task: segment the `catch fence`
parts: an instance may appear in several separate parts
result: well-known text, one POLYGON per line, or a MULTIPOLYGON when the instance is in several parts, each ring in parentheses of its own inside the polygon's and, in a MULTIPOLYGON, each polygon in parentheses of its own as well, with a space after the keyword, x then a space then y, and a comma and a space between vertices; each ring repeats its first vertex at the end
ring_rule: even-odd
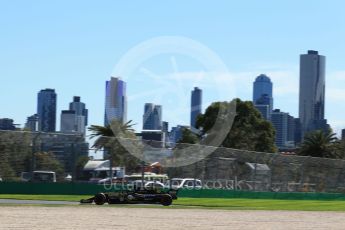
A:
MULTIPOLYGON (((103 175, 103 179, 112 174, 117 167, 122 167, 126 169, 122 177, 135 173, 140 174, 144 171, 159 174, 166 174, 170 179, 175 178, 186 179, 182 187, 194 189, 198 188, 237 191, 270 192, 283 192, 294 193, 298 192, 337 193, 345 193, 345 160, 307 157, 257 152, 202 145, 195 145, 179 143, 175 144, 164 142, 110 137, 104 139, 105 158, 109 160, 109 171, 103 175), (196 182, 201 180, 201 185, 196 182)), ((5 131, 0 131, 0 177, 3 182, 27 182, 34 181, 32 177, 25 178, 25 173, 31 173, 35 171, 51 171, 56 173, 56 181, 61 182, 98 183, 91 180, 91 172, 86 172, 84 167, 89 159, 88 155, 91 150, 84 136, 73 134, 5 131)))

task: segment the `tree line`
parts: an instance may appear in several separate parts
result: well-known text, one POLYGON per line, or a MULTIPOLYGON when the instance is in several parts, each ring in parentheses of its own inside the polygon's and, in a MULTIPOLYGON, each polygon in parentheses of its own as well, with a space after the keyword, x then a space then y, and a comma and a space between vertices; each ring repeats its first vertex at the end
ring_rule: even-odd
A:
MULTIPOLYGON (((205 113, 200 115, 197 117, 196 128, 200 130, 199 135, 189 129, 183 129, 182 136, 178 143, 185 143, 196 144, 201 142, 203 137, 207 136, 218 118, 219 111, 224 107, 229 107, 233 103, 236 107, 236 114, 231 129, 224 139, 221 145, 223 147, 262 152, 274 153, 279 151, 275 144, 275 129, 272 124, 264 119, 261 114, 250 101, 242 101, 239 99, 235 99, 230 102, 217 102, 213 103, 206 109, 205 113)), ((327 131, 317 130, 306 134, 306 135, 301 145, 296 148, 296 154, 301 156, 322 157, 326 158, 345 159, 345 142, 337 138, 335 133, 330 130, 327 131)))
POLYGON ((53 153, 47 152, 35 151, 33 147, 32 138, 32 134, 29 132, 20 132, 6 131, 4 132, 0 132, 0 178, 5 181, 19 181, 21 176, 21 172, 29 172, 35 170, 52 171, 56 172, 58 182, 59 181, 63 181, 65 174, 64 166, 58 161, 53 153))

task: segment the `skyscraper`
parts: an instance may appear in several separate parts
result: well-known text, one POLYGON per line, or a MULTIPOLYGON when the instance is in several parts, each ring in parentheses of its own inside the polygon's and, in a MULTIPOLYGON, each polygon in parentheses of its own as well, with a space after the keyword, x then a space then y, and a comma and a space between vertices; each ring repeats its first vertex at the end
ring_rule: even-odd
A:
POLYGON ((315 130, 320 129, 324 130, 328 128, 327 122, 324 118, 325 94, 325 56, 319 55, 317 51, 309 50, 307 54, 300 55, 300 82, 299 105, 299 116, 301 124, 302 138, 308 132, 315 130))
POLYGON ((295 146, 295 134, 296 130, 295 123, 295 118, 288 113, 280 111, 279 109, 276 109, 272 111, 271 117, 271 121, 276 131, 275 136, 275 143, 279 149, 294 148, 295 146))
POLYGON ((110 124, 111 120, 116 119, 122 122, 123 123, 125 123, 127 119, 127 108, 126 87, 126 83, 118 78, 112 77, 111 77, 110 81, 106 81, 106 87, 105 108, 105 125, 110 124))
POLYGON ((278 109, 275 109, 272 113, 271 117, 271 121, 276 131, 275 138, 275 143, 278 147, 279 148, 283 148, 286 146, 288 139, 288 119, 289 114, 284 112, 282 112, 278 109))
POLYGON ((143 130, 162 130, 162 106, 160 105, 156 105, 152 103, 146 103, 144 107, 143 124, 143 130))
POLYGON ((160 105, 156 105, 154 109, 153 118, 154 116, 154 129, 158 130, 162 130, 162 106, 160 105))
POLYGON ((38 129, 39 131, 48 132, 55 132, 56 128, 56 112, 57 94, 56 94, 54 89, 44 89, 39 92, 38 95, 37 113, 39 121, 38 124, 38 129))
POLYGON ((170 142, 175 143, 176 143, 182 138, 183 130, 184 129, 190 129, 190 127, 181 125, 177 125, 176 127, 172 127, 169 137, 170 142))
POLYGON ((61 132, 68 133, 74 133, 85 134, 86 130, 88 111, 86 108, 85 103, 80 102, 80 97, 76 96, 75 96, 69 106, 69 110, 63 110, 61 113, 61 132))
POLYGON ((71 110, 62 110, 61 114, 61 118, 60 131, 64 133, 71 133, 76 132, 77 127, 76 126, 77 121, 76 116, 76 115, 75 111, 71 110))
POLYGON ((255 104, 255 106, 261 113, 264 118, 264 119, 269 120, 271 119, 272 107, 272 98, 267 94, 262 94, 256 101, 254 104, 255 104))
POLYGON ((296 143, 295 140, 296 127, 295 118, 292 116, 288 114, 288 119, 287 136, 287 141, 291 144, 295 146, 296 143))
POLYGON ((170 132, 169 131, 169 123, 167 121, 163 121, 162 124, 162 131, 166 133, 170 132))
POLYGON ((202 112, 202 90, 197 87, 194 87, 194 89, 191 93, 191 118, 190 123, 191 127, 195 127, 196 123, 197 116, 201 114, 202 112))
POLYGON ((153 130, 154 123, 153 118, 154 105, 155 106, 153 103, 145 103, 144 107, 143 124, 143 130, 153 130))
POLYGON ((295 132, 294 137, 294 141, 296 145, 300 145, 301 141, 302 143, 302 138, 301 123, 299 118, 295 118, 294 120, 295 132))
POLYGON ((271 115, 272 111, 270 111, 270 106, 268 105, 256 104, 255 107, 261 114, 264 119, 267 120, 271 120, 271 115))
POLYGON ((270 79, 267 75, 263 74, 260 74, 255 80, 253 84, 253 102, 256 106, 256 104, 265 105, 269 105, 269 110, 272 111, 273 109, 273 95, 272 91, 273 85, 270 79))
POLYGON ((73 103, 72 101, 69 105, 69 110, 75 111, 76 115, 79 116, 84 116, 85 121, 85 126, 89 125, 88 124, 88 109, 87 111, 85 103, 81 102, 79 96, 74 96, 73 99, 73 103))

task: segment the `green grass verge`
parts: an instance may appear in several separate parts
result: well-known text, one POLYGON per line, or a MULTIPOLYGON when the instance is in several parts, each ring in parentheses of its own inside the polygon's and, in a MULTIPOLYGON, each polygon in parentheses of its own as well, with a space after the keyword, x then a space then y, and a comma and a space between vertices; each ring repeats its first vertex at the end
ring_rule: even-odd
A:
MULTIPOLYGON (((245 199, 201 198, 180 198, 173 202, 174 206, 164 208, 190 208, 236 210, 280 210, 303 211, 345 211, 345 201, 330 201, 308 200, 294 200, 260 199, 245 199)), ((59 195, 12 195, 0 194, 0 199, 20 199, 39 200, 62 201, 78 201, 84 198, 88 198, 91 196, 59 195)), ((153 206, 119 205, 103 206, 105 207, 134 207, 157 208, 162 206, 151 205, 153 206)))
POLYGON ((284 200, 256 199, 229 199, 207 198, 181 198, 174 202, 175 205, 204 208, 215 209, 240 210, 283 210, 306 211, 345 211, 345 201, 330 201, 308 200, 284 200))
POLYGON ((0 194, 0 199, 10 199, 29 200, 38 200, 57 201, 79 201, 82 199, 86 199, 91 197, 92 196, 84 195, 37 195, 17 194, 0 194))

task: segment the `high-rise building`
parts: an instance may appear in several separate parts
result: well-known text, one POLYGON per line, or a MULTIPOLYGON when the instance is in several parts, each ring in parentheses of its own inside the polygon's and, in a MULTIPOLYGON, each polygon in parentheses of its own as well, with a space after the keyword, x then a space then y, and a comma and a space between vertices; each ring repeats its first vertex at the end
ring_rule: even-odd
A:
POLYGON ((273 85, 270 79, 267 75, 263 74, 260 74, 255 80, 253 84, 253 102, 256 106, 256 104, 265 105, 269 105, 270 107, 270 111, 274 110, 273 109, 273 89, 272 91, 273 85))
POLYGON ((60 131, 63 133, 69 133, 76 132, 77 127, 76 126, 76 115, 75 111, 71 110, 62 110, 61 113, 61 118, 60 131))
POLYGON ((279 149, 284 148, 285 148, 286 145, 288 140, 288 118, 289 114, 284 112, 282 112, 278 109, 276 109, 272 111, 271 117, 271 121, 276 131, 275 138, 275 143, 279 149))
POLYGON ((256 104, 255 107, 261 114, 262 116, 265 120, 270 120, 271 118, 271 114, 270 107, 271 106, 267 105, 256 104))
POLYGON ((325 99, 325 56, 319 55, 317 51, 309 50, 307 54, 300 55, 300 89, 299 98, 299 116, 301 124, 302 138, 307 133, 311 131, 320 129, 323 130, 327 130, 329 127, 324 117, 325 99))
POLYGON ((25 129, 26 129, 33 132, 36 131, 38 131, 38 120, 39 122, 38 116, 39 115, 35 114, 34 115, 27 117, 27 120, 25 125, 25 129))
POLYGON ((0 118, 0 130, 15 130, 16 128, 14 124, 12 123, 14 122, 13 119, 6 118, 2 118, 1 120, 0 118))
POLYGON ((295 118, 294 120, 295 126, 295 130, 294 139, 295 145, 300 145, 301 141, 302 143, 302 138, 301 123, 299 118, 295 118))
POLYGON ((64 166, 65 172, 71 173, 75 170, 77 165, 77 161, 79 157, 83 156, 87 157, 89 150, 89 144, 85 140, 85 139, 82 135, 76 134, 64 135, 59 133, 55 133, 54 135, 47 134, 43 134, 40 136, 41 142, 38 146, 39 150, 45 152, 52 152, 56 158, 64 166))
POLYGON ((153 113, 155 105, 152 103, 145 103, 144 107, 143 124, 143 130, 153 130, 154 128, 153 113))
POLYGON ((86 130, 86 125, 88 113, 88 111, 85 106, 85 103, 80 102, 80 97, 75 97, 73 98, 73 102, 70 103, 69 110, 63 110, 61 113, 61 132, 66 133, 74 133, 85 134, 86 130))
POLYGON ((162 131, 166 133, 170 132, 169 131, 169 123, 165 121, 163 121, 162 124, 162 131))
POLYGON ((191 118, 190 123, 191 127, 195 127, 196 123, 197 116, 201 114, 202 112, 202 90, 197 87, 194 87, 194 89, 191 93, 191 118))
POLYGON ((182 137, 183 129, 188 129, 191 127, 187 126, 179 125, 175 127, 172 127, 170 134, 170 141, 173 143, 177 143, 182 137))
POLYGON ((295 118, 292 116, 288 114, 288 119, 287 123, 288 121, 287 130, 287 140, 291 146, 292 145, 295 146, 295 137, 296 129, 295 118))
POLYGON ((160 105, 155 105, 153 116, 154 118, 154 129, 158 130, 162 130, 162 106, 160 105))
POLYGON ((56 112, 57 94, 56 94, 54 89, 44 89, 39 92, 38 95, 37 113, 39 121, 38 122, 38 129, 39 131, 48 132, 55 132, 56 128, 56 112))
POLYGON ((143 124, 143 130, 162 130, 162 106, 160 105, 156 105, 152 103, 146 103, 144 107, 143 124))
POLYGON ((74 96, 73 98, 73 102, 71 102, 69 106, 69 110, 75 111, 76 115, 79 116, 84 116, 84 121, 86 127, 88 124, 88 109, 87 111, 85 103, 81 102, 79 96, 74 96))
POLYGON ((125 123, 127 120, 127 108, 126 87, 126 83, 118 78, 112 77, 111 77, 110 81, 106 81, 106 87, 105 108, 105 125, 109 124, 113 119, 119 120, 120 122, 125 123))

